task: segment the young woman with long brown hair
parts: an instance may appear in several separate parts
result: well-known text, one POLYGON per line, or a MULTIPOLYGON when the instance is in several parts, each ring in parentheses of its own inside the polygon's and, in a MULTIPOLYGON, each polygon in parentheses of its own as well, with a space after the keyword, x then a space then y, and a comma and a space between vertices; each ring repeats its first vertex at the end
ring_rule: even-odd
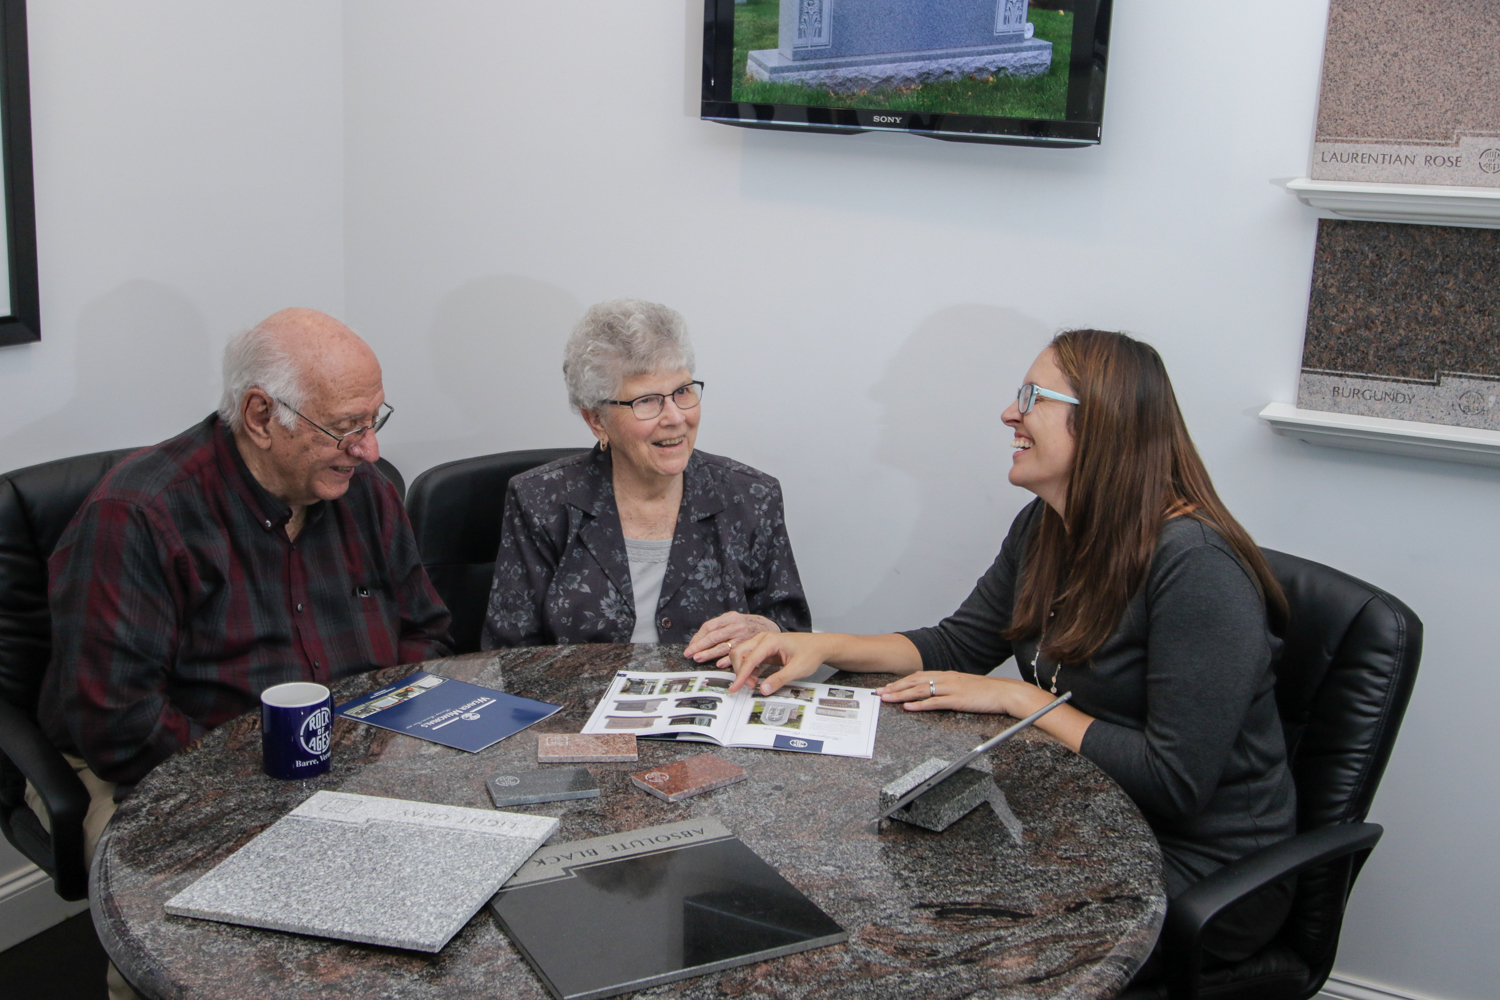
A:
MULTIPOLYGON (((957 612, 934 627, 889 636, 761 633, 732 651, 737 690, 765 663, 782 667, 759 683, 763 694, 811 673, 823 662, 840 669, 902 675, 881 690, 884 699, 914 711, 943 709, 1027 716, 1068 690, 1073 700, 1040 719, 1036 725, 1110 774, 1141 808, 1163 848, 1169 897, 1218 868, 1295 833, 1295 795, 1275 701, 1272 663, 1281 645, 1274 633, 1287 614, 1284 596, 1258 548, 1221 502, 1187 432, 1163 363, 1153 347, 1120 334, 1082 329, 1058 335, 1031 366, 1021 391, 1002 417, 1015 434, 1010 482, 1038 496, 1015 520, 998 556, 957 612), (985 676, 1012 655, 1023 680, 985 676)), ((1208 946, 1226 960, 1248 956, 1276 931, 1291 900, 1284 887, 1260 897, 1220 929, 1208 946)))

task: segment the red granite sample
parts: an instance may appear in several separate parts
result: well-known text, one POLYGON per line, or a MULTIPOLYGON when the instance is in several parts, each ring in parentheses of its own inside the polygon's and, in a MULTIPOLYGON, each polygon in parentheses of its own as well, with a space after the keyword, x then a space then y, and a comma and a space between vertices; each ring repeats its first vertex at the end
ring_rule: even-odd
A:
POLYGON ((639 760, 635 734, 538 734, 538 761, 547 763, 628 762, 639 760))
POLYGON ((706 753, 631 775, 631 781, 638 787, 667 802, 676 802, 689 797, 720 788, 748 778, 745 770, 711 753, 706 753))

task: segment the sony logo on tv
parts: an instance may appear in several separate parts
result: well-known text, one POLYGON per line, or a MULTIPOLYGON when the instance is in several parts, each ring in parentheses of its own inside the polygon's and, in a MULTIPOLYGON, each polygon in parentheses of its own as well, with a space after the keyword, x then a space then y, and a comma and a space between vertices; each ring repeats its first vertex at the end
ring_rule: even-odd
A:
POLYGON ((873 116, 874 123, 894 123, 898 124, 903 121, 903 117, 898 115, 885 115, 877 114, 873 116))

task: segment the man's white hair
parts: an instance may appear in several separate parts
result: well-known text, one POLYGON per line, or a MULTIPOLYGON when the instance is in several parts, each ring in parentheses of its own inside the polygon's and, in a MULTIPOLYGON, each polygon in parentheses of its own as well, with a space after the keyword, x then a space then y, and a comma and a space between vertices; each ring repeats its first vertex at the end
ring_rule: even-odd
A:
POLYGON ((259 388, 279 404, 274 407, 277 420, 290 431, 296 427, 297 415, 292 411, 304 409, 307 399, 302 368, 297 359, 280 344, 272 329, 263 323, 235 335, 226 346, 223 364, 223 389, 219 409, 220 419, 235 433, 243 426, 242 408, 245 395, 251 388, 259 388))

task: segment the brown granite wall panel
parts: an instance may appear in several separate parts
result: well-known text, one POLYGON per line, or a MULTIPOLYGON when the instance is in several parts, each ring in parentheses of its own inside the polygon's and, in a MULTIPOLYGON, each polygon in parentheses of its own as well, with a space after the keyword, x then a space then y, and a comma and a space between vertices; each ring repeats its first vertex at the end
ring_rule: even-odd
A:
POLYGON ((1500 230, 1324 220, 1319 225, 1298 403, 1303 408, 1500 430, 1500 294, 1500 230))
POLYGON ((1492 0, 1331 0, 1312 174, 1314 179, 1399 182, 1500 187, 1500 4, 1492 0))

